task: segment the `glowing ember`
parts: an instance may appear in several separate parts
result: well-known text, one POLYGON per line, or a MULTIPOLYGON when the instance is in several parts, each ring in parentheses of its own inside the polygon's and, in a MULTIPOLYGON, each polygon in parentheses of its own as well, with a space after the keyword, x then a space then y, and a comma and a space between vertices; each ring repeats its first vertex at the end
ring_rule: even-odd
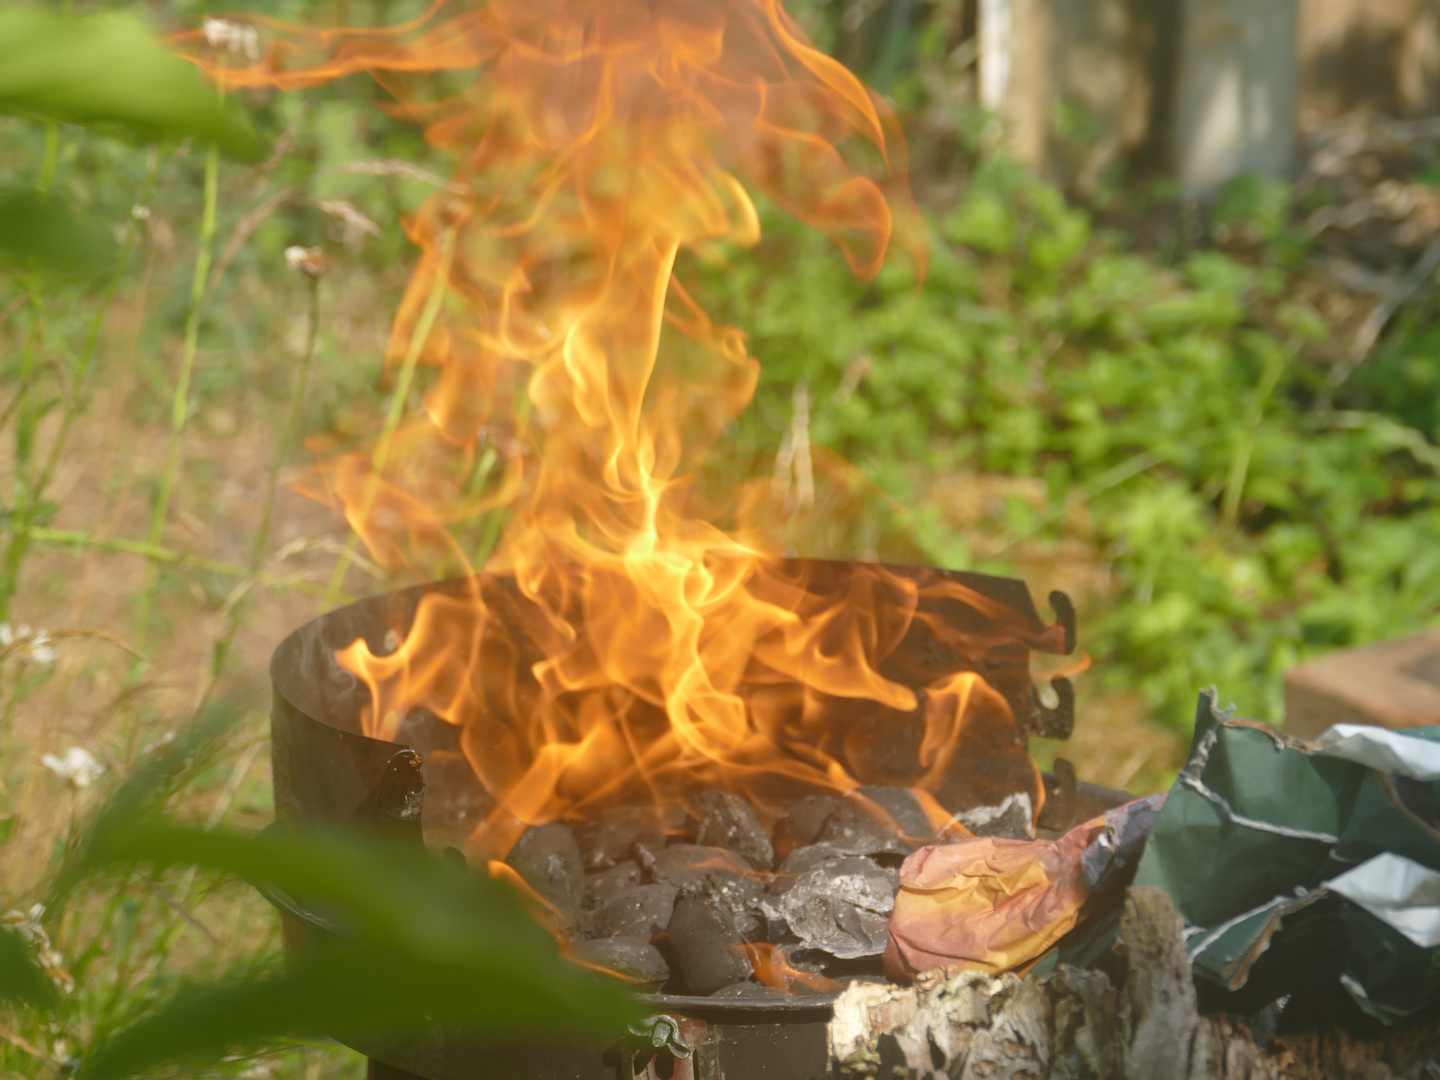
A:
MULTIPOLYGON (((389 739, 418 707, 462 729, 461 747, 494 803, 470 840, 474 852, 503 856, 526 825, 577 817, 596 807, 655 799, 683 804, 705 787, 741 792, 764 813, 814 790, 849 791, 867 783, 901 783, 928 793, 931 816, 1019 790, 1038 814, 1043 792, 1003 690, 944 658, 1003 671, 1015 649, 1059 647, 1004 607, 942 574, 902 574, 876 565, 827 574, 783 560, 766 522, 777 515, 768 484, 731 493, 726 505, 706 505, 695 476, 723 431, 750 403, 759 371, 740 330, 712 323, 676 271, 681 251, 715 259, 721 243, 755 244, 760 223, 747 186, 833 237, 855 274, 873 277, 897 242, 919 260, 917 221, 904 184, 904 145, 890 110, 836 62, 815 50, 775 0, 496 0, 479 6, 438 5, 418 23, 383 31, 273 29, 276 43, 264 64, 224 73, 226 87, 305 87, 360 71, 372 75, 455 163, 454 181, 408 224, 423 254, 396 320, 387 357, 404 390, 413 376, 424 387, 424 412, 393 425, 372 453, 343 455, 316 474, 376 558, 390 568, 421 567, 436 551, 470 564, 449 530, 505 506, 510 523, 482 578, 425 595, 408 636, 383 654, 358 639, 339 659, 372 689, 366 734, 389 739), (899 643, 918 634, 940 658, 933 670, 901 669, 899 643), (915 767, 895 775, 893 742, 915 767)), ((800 976, 757 954, 754 964, 782 983, 800 976)))

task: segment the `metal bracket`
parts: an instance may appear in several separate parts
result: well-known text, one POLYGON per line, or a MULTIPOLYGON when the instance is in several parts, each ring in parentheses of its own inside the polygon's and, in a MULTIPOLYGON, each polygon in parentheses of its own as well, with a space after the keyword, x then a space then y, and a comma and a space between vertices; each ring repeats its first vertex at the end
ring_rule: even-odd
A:
POLYGON ((680 1059, 688 1059, 691 1053, 691 1047, 686 1044, 681 1037, 681 1021, 664 1013, 648 1017, 629 1025, 627 1031, 636 1041, 649 1048, 654 1052, 663 1050, 680 1059))
POLYGON ((626 1036, 603 1055, 605 1063, 614 1067, 619 1080, 701 1080, 697 1073, 693 1049, 706 1038, 706 1023, 687 1017, 677 1017, 667 1014, 655 1014, 629 1025, 626 1036))
POLYGON ((1054 590, 1049 595, 1048 600, 1057 617, 1057 622, 1063 627, 1064 633, 1063 655, 1067 655, 1073 652, 1076 646, 1076 612, 1072 601, 1064 591, 1054 590))

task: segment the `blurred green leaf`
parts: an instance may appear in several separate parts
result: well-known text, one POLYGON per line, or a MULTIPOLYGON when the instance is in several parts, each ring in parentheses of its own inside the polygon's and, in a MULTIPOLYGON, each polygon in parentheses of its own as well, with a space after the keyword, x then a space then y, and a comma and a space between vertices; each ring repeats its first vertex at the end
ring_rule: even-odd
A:
POLYGON ((365 1042, 452 1026, 480 1038, 605 1036, 620 1031, 635 1012, 620 984, 563 961, 552 938, 532 918, 510 887, 429 854, 419 847, 334 832, 242 834, 180 827, 144 825, 100 835, 89 849, 92 867, 110 863, 186 864, 233 874, 258 886, 296 898, 343 927, 343 938, 314 944, 287 973, 186 987, 162 1008, 106 1042, 86 1063, 83 1076, 101 1078, 134 1075, 161 1061, 214 1055, 232 1047, 287 1035, 352 1035, 365 1042))
POLYGON ((46 1008, 53 1007, 57 997, 56 992, 46 977, 32 961, 20 937, 7 928, 0 928, 0 1000, 18 1000, 46 1008))
POLYGON ((264 147, 238 103, 221 100, 192 64, 168 52, 135 16, 114 12, 71 16, 41 5, 0 5, 0 111, 82 124, 115 124, 147 140, 192 138, 219 146, 224 154, 252 162, 263 157, 264 147))
POLYGON ((242 714, 236 707, 222 702, 212 704, 202 714, 144 753, 123 780, 93 813, 86 828, 75 839, 51 885, 44 902, 48 911, 57 912, 79 881, 107 859, 99 850, 109 838, 160 820, 168 801, 195 779, 225 747, 225 739, 242 714))
POLYGON ((116 251, 113 241, 99 226, 77 214, 57 198, 47 198, 35 192, 0 192, 0 260, 20 265, 35 265, 58 272, 91 275, 101 274, 113 265, 116 251))

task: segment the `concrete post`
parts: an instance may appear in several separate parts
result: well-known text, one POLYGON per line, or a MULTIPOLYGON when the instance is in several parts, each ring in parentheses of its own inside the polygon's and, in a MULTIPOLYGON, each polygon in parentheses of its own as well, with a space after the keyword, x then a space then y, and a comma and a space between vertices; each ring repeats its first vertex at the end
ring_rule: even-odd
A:
POLYGON ((1177 173, 1186 194, 1197 199, 1211 196, 1226 182, 1245 173, 1280 176, 1291 170, 1296 153, 1297 0, 1183 0, 1175 143, 1177 173))

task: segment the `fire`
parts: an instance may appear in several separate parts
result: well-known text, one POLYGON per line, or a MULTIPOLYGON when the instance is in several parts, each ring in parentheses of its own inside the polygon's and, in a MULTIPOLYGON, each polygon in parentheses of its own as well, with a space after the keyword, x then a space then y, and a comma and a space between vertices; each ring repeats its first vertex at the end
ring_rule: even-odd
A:
POLYGON ((407 226, 422 255, 395 322, 386 360, 401 389, 423 386, 421 411, 392 419, 371 452, 345 454, 316 469, 312 486, 337 503, 377 560, 419 573, 437 557, 474 569, 456 529, 503 507, 509 524, 480 576, 423 598, 409 633, 391 650, 357 640, 338 657, 372 691, 365 732, 389 739, 419 706, 461 728, 461 746, 494 804, 470 841, 475 852, 502 856, 526 825, 577 816, 594 806, 644 797, 678 801, 708 785, 743 791, 761 808, 814 788, 843 791, 888 778, 872 751, 889 737, 874 719, 923 714, 919 773, 902 779, 940 799, 947 785, 988 783, 962 766, 977 747, 1010 763, 1002 782, 1033 792, 1037 813, 1041 789, 1003 695, 978 675, 892 670, 900 641, 918 629, 954 651, 980 658, 1035 639, 1010 611, 942 575, 908 575, 869 565, 827 581, 781 556, 768 484, 750 484, 717 506, 702 499, 699 471, 755 393, 759 367, 739 329, 714 323, 686 283, 684 265, 760 239, 754 190, 832 238, 855 274, 869 279, 897 249, 924 263, 917 216, 905 186, 905 144, 891 110, 843 67, 811 46, 777 0, 496 0, 437 6, 417 22, 385 30, 307 30, 270 24, 276 44, 263 64, 223 73, 226 89, 306 86, 367 72, 455 163, 454 179, 407 226), (938 616, 948 604, 980 612, 1002 631, 982 637, 938 616))
POLYGON ((796 993, 796 986, 802 986, 815 993, 833 993, 842 989, 842 983, 821 974, 800 970, 791 965, 780 947, 769 943, 758 942, 742 945, 757 982, 785 994, 796 993))

